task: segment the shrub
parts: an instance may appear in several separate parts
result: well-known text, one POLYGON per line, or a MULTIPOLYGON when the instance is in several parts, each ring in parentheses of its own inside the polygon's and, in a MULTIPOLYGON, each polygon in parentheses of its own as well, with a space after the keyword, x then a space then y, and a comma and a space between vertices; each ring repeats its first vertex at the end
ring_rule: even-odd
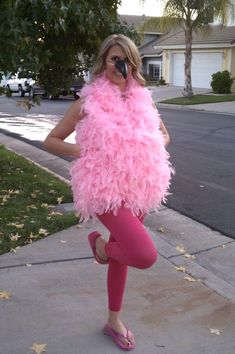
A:
POLYGON ((231 78, 229 71, 225 70, 221 72, 217 72, 213 74, 212 73, 212 77, 211 86, 214 93, 223 94, 227 94, 231 92, 231 87, 234 80, 234 79, 231 78))
POLYGON ((166 83, 162 76, 160 77, 162 78, 158 81, 158 85, 162 85, 162 86, 166 85, 166 83))

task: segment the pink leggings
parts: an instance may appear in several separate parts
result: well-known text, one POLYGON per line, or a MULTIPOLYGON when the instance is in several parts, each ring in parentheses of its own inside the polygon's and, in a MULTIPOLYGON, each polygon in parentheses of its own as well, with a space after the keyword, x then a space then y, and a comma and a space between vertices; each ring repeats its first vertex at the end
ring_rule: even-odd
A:
POLYGON ((96 216, 110 232, 110 236, 109 241, 105 247, 106 254, 109 258, 109 264, 107 282, 108 291, 109 309, 112 311, 120 311, 125 287, 128 266, 141 269, 148 268, 153 265, 157 258, 157 251, 153 241, 142 224, 143 218, 134 216, 130 210, 123 207, 120 207, 116 216, 111 212, 96 216))

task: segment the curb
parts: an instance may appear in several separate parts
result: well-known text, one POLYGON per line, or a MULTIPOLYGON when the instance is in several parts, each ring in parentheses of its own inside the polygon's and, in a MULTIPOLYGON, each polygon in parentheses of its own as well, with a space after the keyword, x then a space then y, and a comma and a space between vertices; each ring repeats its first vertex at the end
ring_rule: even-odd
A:
MULTIPOLYGON (((158 236, 157 243, 159 254, 169 262, 175 267, 179 267, 186 266, 188 269, 181 273, 184 277, 188 275, 193 278, 195 282, 199 282, 210 289, 214 291, 222 297, 227 299, 235 304, 235 287, 215 274, 211 272, 201 265, 194 260, 187 261, 179 251, 169 243, 159 237, 158 236)), ((156 239, 156 235, 150 227, 146 227, 151 235, 156 239)))
POLYGON ((32 160, 31 158, 27 157, 20 153, 8 147, 7 149, 26 159, 28 161, 40 168, 47 172, 47 173, 51 174, 68 185, 70 186, 71 185, 70 181, 48 168, 32 160))

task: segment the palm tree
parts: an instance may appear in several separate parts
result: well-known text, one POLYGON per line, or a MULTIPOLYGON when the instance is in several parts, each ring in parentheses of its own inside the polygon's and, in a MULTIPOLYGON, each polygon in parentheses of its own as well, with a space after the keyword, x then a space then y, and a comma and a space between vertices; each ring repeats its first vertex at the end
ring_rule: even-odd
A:
MULTIPOLYGON (((159 1, 164 1, 164 5, 163 16, 158 18, 152 18, 144 23, 141 29, 144 31, 155 28, 164 32, 178 28, 183 28, 185 35, 185 76, 185 85, 182 94, 186 97, 192 97, 193 95, 191 75, 192 49, 193 32, 195 32, 199 29, 209 30, 209 25, 214 18, 218 18, 222 24, 226 23, 229 7, 232 5, 230 0, 156 0, 159 1)), ((145 2, 145 0, 141 0, 141 2, 145 2)))

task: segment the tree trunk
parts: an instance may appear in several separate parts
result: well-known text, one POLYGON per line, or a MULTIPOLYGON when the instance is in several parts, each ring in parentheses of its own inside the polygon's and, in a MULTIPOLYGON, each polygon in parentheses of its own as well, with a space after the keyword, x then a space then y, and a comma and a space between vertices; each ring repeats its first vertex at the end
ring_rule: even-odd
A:
POLYGON ((183 92, 182 91, 183 96, 188 97, 192 97, 193 95, 192 84, 191 75, 191 71, 192 51, 192 29, 188 28, 186 28, 185 31, 185 66, 184 64, 185 70, 184 69, 185 77, 185 84, 183 92))

